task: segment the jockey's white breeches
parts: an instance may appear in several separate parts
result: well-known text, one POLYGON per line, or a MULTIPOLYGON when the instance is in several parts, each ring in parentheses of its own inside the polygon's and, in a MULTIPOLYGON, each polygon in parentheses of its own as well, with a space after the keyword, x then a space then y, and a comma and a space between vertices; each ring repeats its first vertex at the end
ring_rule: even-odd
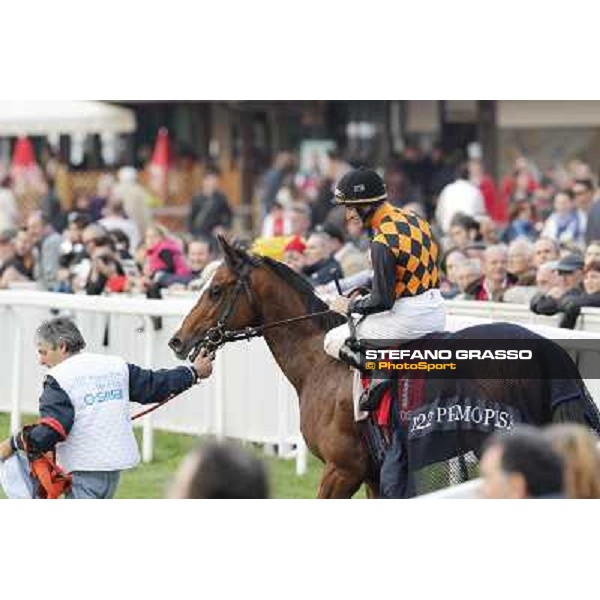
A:
MULTIPOLYGON (((389 311, 368 315, 358 326, 357 333, 358 339, 406 341, 417 339, 435 331, 445 331, 446 319, 446 310, 444 301, 439 289, 431 289, 417 296, 398 299, 389 311)), ((329 331, 325 336, 324 345, 325 352, 334 358, 339 359, 339 352, 346 339, 350 337, 350 330, 348 325, 344 324, 329 331)))

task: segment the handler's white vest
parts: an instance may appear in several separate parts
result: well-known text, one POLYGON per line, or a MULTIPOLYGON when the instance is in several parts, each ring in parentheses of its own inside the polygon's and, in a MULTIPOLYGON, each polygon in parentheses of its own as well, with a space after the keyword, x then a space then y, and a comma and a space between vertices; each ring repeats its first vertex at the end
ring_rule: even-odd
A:
POLYGON ((140 459, 137 444, 133 433, 129 409, 129 374, 126 362, 119 357, 87 353, 81 353, 71 357, 49 370, 48 374, 54 378, 70 398, 75 410, 74 424, 65 441, 56 445, 57 461, 67 472, 80 471, 112 471, 131 468, 138 464, 140 459))

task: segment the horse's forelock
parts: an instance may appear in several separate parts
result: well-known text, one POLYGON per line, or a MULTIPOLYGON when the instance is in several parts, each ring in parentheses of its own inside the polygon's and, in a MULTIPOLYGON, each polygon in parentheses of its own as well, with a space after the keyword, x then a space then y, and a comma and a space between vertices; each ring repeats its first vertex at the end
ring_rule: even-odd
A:
POLYGON ((224 265, 224 261, 221 261, 210 263, 205 267, 205 272, 209 267, 210 269, 208 273, 204 272, 202 276, 203 282, 199 292, 199 299, 201 299, 204 294, 210 286, 218 270, 224 265))

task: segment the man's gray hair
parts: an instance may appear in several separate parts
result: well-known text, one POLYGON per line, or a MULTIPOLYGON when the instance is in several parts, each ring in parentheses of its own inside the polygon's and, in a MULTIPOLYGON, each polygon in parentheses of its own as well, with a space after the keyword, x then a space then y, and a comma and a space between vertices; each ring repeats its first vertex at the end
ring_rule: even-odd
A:
POLYGON ((534 248, 540 242, 549 242, 553 247, 554 251, 558 254, 560 251, 560 243, 556 240, 552 238, 544 236, 540 236, 534 243, 534 248))
POLYGON ((462 271, 466 271, 471 274, 480 276, 482 273, 482 266, 480 261, 476 259, 468 259, 459 263, 458 267, 462 271))
POLYGON ((491 254, 496 253, 503 253, 507 257, 508 249, 505 244, 494 244, 496 245, 491 245, 487 247, 484 251, 483 255, 484 261, 488 259, 491 254))
POLYGON ((81 333, 75 324, 70 320, 64 317, 58 317, 44 322, 36 331, 36 340, 46 342, 54 349, 58 348, 61 344, 65 344, 68 354, 74 354, 84 349, 86 345, 81 333))
POLYGON ((508 254, 510 254, 516 250, 517 252, 522 249, 527 256, 529 258, 533 257, 534 251, 534 247, 532 242, 528 238, 521 236, 515 239, 509 244, 508 249, 508 254))

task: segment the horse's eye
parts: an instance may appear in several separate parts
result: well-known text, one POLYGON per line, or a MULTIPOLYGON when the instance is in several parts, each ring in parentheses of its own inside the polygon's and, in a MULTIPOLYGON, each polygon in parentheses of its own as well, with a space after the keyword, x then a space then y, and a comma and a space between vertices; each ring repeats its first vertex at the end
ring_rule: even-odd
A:
POLYGON ((218 285, 214 285, 209 288, 209 295, 212 300, 215 300, 219 298, 221 294, 222 290, 220 286, 218 285))

